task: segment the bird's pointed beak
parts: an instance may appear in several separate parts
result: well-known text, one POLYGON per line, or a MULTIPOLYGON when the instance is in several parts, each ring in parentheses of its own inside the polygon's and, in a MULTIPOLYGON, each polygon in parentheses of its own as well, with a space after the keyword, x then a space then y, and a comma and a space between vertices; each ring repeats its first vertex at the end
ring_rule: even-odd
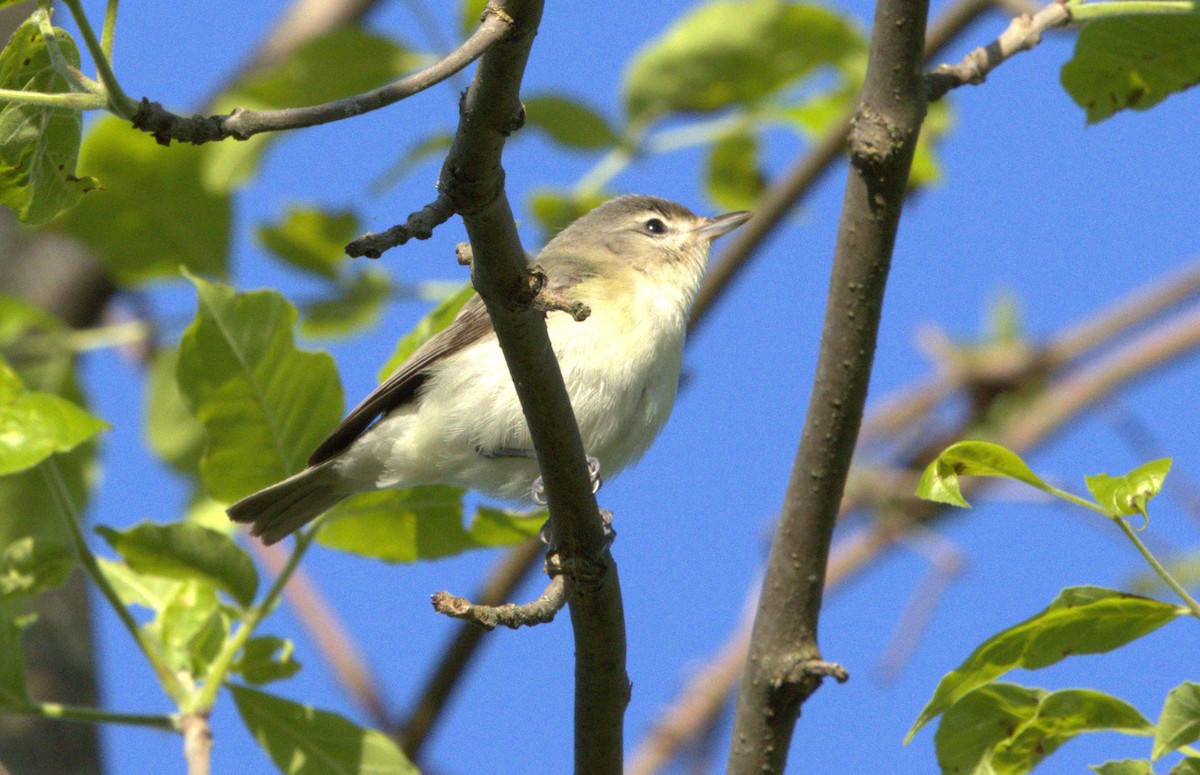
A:
POLYGON ((736 229, 750 219, 753 214, 748 211, 737 211, 705 219, 696 227, 696 232, 705 238, 711 243, 720 237, 736 229))

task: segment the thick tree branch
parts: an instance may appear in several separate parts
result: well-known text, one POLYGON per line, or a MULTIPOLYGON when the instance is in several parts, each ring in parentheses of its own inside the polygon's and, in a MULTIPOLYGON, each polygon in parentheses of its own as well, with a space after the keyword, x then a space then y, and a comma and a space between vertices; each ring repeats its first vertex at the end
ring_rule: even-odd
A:
POLYGON ((543 314, 531 306, 533 285, 505 191, 501 154, 507 135, 524 124, 524 111, 519 98, 520 82, 543 8, 539 0, 507 0, 488 7, 512 20, 512 31, 484 54, 460 106, 460 123, 439 180, 439 190, 462 216, 472 248, 472 279, 489 312, 524 412, 541 468, 557 550, 568 573, 565 579, 576 646, 575 729, 575 772, 621 772, 623 714, 630 688, 625 669, 624 622, 616 567, 608 551, 604 528, 592 490, 582 443, 558 364, 546 331, 543 314))
POLYGON ((505 36, 511 30, 511 18, 489 6, 481 25, 459 48, 429 67, 374 90, 342 99, 313 106, 260 111, 239 108, 227 115, 182 117, 165 110, 160 104, 143 99, 132 125, 153 135, 160 144, 169 145, 171 140, 198 144, 230 138, 244 140, 260 133, 314 126, 348 118, 385 107, 434 86, 463 69, 505 36))
POLYGON ((817 629, 831 538, 865 403, 888 270, 914 150, 925 109, 922 57, 928 3, 924 0, 878 0, 866 76, 850 137, 851 168, 846 188, 814 384, 800 444, 772 547, 737 701, 729 769, 733 773, 782 772, 800 707, 826 674, 817 645, 817 629))

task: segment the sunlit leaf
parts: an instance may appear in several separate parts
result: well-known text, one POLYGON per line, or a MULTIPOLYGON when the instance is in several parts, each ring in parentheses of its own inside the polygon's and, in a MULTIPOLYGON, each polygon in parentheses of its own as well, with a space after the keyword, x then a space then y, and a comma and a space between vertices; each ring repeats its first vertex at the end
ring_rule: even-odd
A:
POLYGON ((32 468, 52 454, 69 451, 109 426, 73 403, 56 395, 27 390, 18 376, 4 360, 0 358, 0 476, 16 473, 32 468))
POLYGON ((1141 735, 1153 735, 1153 726, 1131 705, 1107 694, 1085 689, 1069 689, 1051 692, 1004 683, 992 683, 967 694, 947 710, 935 736, 938 759, 942 772, 986 772, 995 775, 1022 775, 1031 771, 1046 757, 1079 734, 1090 731, 1113 731, 1141 735))
POLYGON ((909 175, 909 189, 935 185, 941 182, 943 175, 938 157, 937 146, 953 127, 953 117, 949 103, 945 98, 929 105, 926 117, 922 124, 909 175))
POLYGON ((473 288, 468 282, 458 292, 446 297, 407 334, 398 343, 396 349, 380 369, 378 377, 380 382, 384 381, 423 343, 450 324, 464 304, 476 294, 473 288))
POLYGON ((990 638, 982 644, 956 669, 945 675, 906 737, 909 741, 929 720, 944 712, 966 694, 1015 668, 1036 669, 1052 665, 1072 655, 1105 653, 1152 632, 1177 617, 1188 613, 1186 609, 1158 601, 1097 587, 1072 587, 1063 590, 1047 608, 1033 617, 990 638))
POLYGON ((200 180, 202 148, 188 145, 159 146, 151 136, 131 128, 126 121, 111 116, 95 121, 85 136, 80 154, 79 168, 102 179, 104 189, 89 195, 61 219, 61 226, 93 250, 117 283, 128 285, 164 277, 177 278, 180 265, 199 273, 222 276, 226 273, 230 231, 231 207, 228 195, 207 191, 200 180))
POLYGON ((256 231, 257 237, 264 247, 277 257, 296 267, 329 279, 337 279, 342 266, 347 259, 344 246, 358 233, 358 217, 351 211, 330 212, 313 207, 291 207, 280 222, 260 225, 256 231))
POLYGON ((1152 762, 1148 760, 1138 760, 1126 759, 1105 762, 1099 765, 1093 765, 1088 767, 1098 775, 1154 775, 1152 762))
MULTIPOLYGON (((23 222, 40 225, 76 204, 84 194, 97 188, 98 182, 92 178, 75 176, 82 126, 82 114, 80 110, 6 102, 0 104, 0 203, 12 209, 23 222)), ((72 90, 65 77, 54 68, 46 43, 35 20, 23 22, 0 54, 0 89, 48 94, 66 93, 72 90)), ((78 68, 81 61, 76 44, 65 30, 54 28, 54 37, 68 65, 78 68)))
POLYGON ((1200 757, 1192 756, 1187 756, 1179 761, 1170 771, 1170 775, 1200 775, 1200 757))
POLYGON ((309 338, 326 338, 341 337, 374 326, 379 320, 385 304, 391 295, 393 286, 387 271, 376 267, 368 267, 339 285, 334 297, 311 303, 303 307, 299 332, 309 338))
POLYGON ((620 141, 617 134, 598 112, 578 100, 557 94, 544 93, 523 99, 527 125, 543 130, 559 144, 572 148, 587 150, 596 150, 614 146, 620 141))
POLYGON ((96 530, 125 560, 131 568, 139 573, 180 580, 201 579, 215 584, 244 606, 251 605, 257 590, 258 578, 253 562, 243 549, 229 536, 199 525, 185 522, 158 524, 144 522, 123 531, 99 525, 96 530))
POLYGON ((243 722, 262 748, 284 775, 418 775, 418 771, 389 738, 381 732, 360 727, 339 715, 244 687, 230 684, 229 688, 243 722))
POLYGON ((460 8, 460 28, 464 36, 469 35, 479 26, 483 12, 486 7, 488 0, 462 0, 460 8))
POLYGON ((917 493, 919 497, 941 503, 963 507, 970 507, 962 495, 958 480, 958 476, 984 476, 1008 478, 1023 482, 1046 492, 1054 492, 1054 488, 1037 476, 1016 454, 997 444, 978 441, 964 441, 952 445, 942 452, 925 470, 918 484, 917 493))
POLYGON ((205 442, 204 429, 196 419, 186 404, 177 382, 178 348, 160 348, 155 354, 147 371, 145 419, 145 436, 150 449, 176 470, 190 476, 198 475, 199 465, 205 442))
POLYGON ((123 562, 114 562, 98 556, 97 561, 101 571, 125 606, 137 605, 156 612, 161 611, 176 594, 183 582, 178 580, 157 575, 139 573, 123 562))
POLYGON ((318 542, 328 547, 390 562, 410 562, 453 555, 472 549, 515 544, 537 534, 546 519, 545 513, 526 515, 481 507, 467 529, 463 527, 462 491, 455 487, 418 487, 406 490, 383 490, 356 496, 335 507, 317 538, 318 542))
POLYGON ((1170 457, 1146 463, 1119 477, 1112 477, 1106 474, 1100 474, 1085 477, 1087 487, 1093 498, 1113 516, 1126 516, 1145 512, 1146 503, 1159 493, 1172 462, 1170 457))
MULTIPOLYGON (((300 46, 283 60, 251 73, 216 100, 215 112, 227 112, 237 107, 260 110, 309 106, 357 94, 378 87, 419 66, 425 59, 392 40, 357 27, 344 26, 300 46)), ((242 142, 222 142, 205 145, 204 182, 211 190, 228 192, 242 185, 254 175, 265 151, 283 133, 262 133, 242 142)))
POLYGON ((1200 683, 1184 682, 1169 692, 1159 719, 1151 758, 1156 760, 1182 746, 1188 745, 1200 738, 1200 683))
POLYGON ((294 646, 291 641, 273 636, 258 636, 247 641, 241 654, 231 669, 251 684, 261 684, 290 677, 300 670, 301 665, 293 657, 294 646))
POLYGON ((565 227, 609 198, 604 192, 594 192, 590 194, 582 195, 551 189, 539 189, 530 196, 530 210, 542 228, 543 240, 548 241, 565 227))
POLYGON ((820 6, 770 0, 719 0, 698 6, 635 55, 624 77, 625 108, 631 124, 638 125, 670 111, 712 111, 736 104, 752 104, 792 84, 824 65, 836 66, 866 50, 862 36, 849 20, 820 6))
POLYGON ((32 536, 25 536, 4 546, 0 553, 0 599, 32 596, 42 591, 59 586, 65 581, 76 563, 73 553, 68 546, 32 536))
POLYGON ((301 351, 294 346, 295 309, 275 291, 237 293, 225 286, 192 277, 198 293, 198 314, 181 339, 178 381, 194 413, 205 428, 208 441, 200 467, 207 491, 216 499, 231 502, 304 469, 308 457, 338 421, 343 410, 342 392, 333 361, 328 354, 301 351))
POLYGON ((214 586, 207 582, 192 578, 180 585, 152 623, 147 628, 148 633, 155 638, 168 665, 177 671, 184 671, 194 676, 201 675, 218 651, 228 631, 219 609, 219 601, 214 586))
POLYGON ((759 146, 756 136, 749 132, 736 132, 722 138, 712 146, 709 154, 706 175, 708 195, 719 206, 728 210, 745 210, 754 208, 767 183, 759 167, 759 146))
POLYGON ((1086 110, 1088 123, 1099 122, 1126 108, 1145 111, 1172 94, 1200 83, 1200 18, 1194 14, 1160 16, 1134 15, 1093 21, 1084 25, 1077 36, 1073 58, 1064 65, 1061 72, 1062 84, 1074 100, 1086 110))

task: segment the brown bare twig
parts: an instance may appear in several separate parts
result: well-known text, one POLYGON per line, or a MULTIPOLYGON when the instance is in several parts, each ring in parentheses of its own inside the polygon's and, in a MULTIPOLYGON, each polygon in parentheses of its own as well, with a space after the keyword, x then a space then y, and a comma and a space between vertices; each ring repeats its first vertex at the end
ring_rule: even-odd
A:
POLYGON ((353 240, 346 247, 344 252, 351 257, 364 257, 378 259, 388 249, 402 245, 411 239, 424 240, 430 238, 434 229, 448 220, 455 212, 452 204, 445 196, 439 195, 435 200, 421 209, 409 215, 405 223, 396 225, 382 232, 376 233, 369 232, 353 240))
POLYGON ((523 626, 532 626, 551 622, 567 602, 565 578, 557 575, 550 583, 539 598, 532 602, 520 605, 509 603, 496 606, 472 604, 469 600, 443 591, 431 596, 433 607, 438 613, 471 622, 489 631, 500 625, 515 630, 523 626))

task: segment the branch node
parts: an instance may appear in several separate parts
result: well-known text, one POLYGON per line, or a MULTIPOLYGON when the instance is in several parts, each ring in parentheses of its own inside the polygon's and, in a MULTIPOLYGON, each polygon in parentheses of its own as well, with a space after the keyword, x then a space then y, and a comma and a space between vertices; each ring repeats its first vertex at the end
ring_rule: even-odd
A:
POLYGON ((470 267, 473 263, 473 251, 469 243, 463 242, 457 244, 455 249, 456 259, 459 265, 470 267))
POLYGON ((393 247, 402 245, 411 239, 424 240, 430 238, 435 228, 445 222, 456 212, 448 197, 439 194, 437 199, 420 210, 409 215, 405 223, 394 226, 381 233, 367 233, 355 239, 346 246, 345 252, 352 257, 380 258, 383 252, 393 247))
POLYGON ((561 294, 548 289, 546 285, 546 274, 540 266, 535 266, 530 270, 528 289, 533 295, 527 304, 535 309, 545 313, 553 311, 562 311, 568 313, 576 322, 582 322, 590 316, 591 310, 587 304, 577 300, 572 300, 561 294))
POLYGON ((159 103, 142 98, 132 122, 134 128, 151 134, 159 145, 169 146, 172 139, 197 145, 212 141, 217 141, 233 136, 237 139, 245 139, 232 134, 224 128, 223 123, 227 116, 218 115, 212 116, 194 115, 190 117, 179 116, 168 111, 159 103))
POLYGON ((864 105, 857 112, 852 120, 848 143, 852 162, 861 168, 870 169, 877 169, 887 164, 906 143, 906 131, 883 115, 864 105))
POLYGON ((438 592, 431 596, 433 607, 439 613, 455 618, 472 622, 490 631, 499 625, 513 629, 551 622, 567 602, 566 586, 563 578, 555 577, 540 597, 532 602, 520 605, 510 603, 498 606, 476 605, 464 598, 453 595, 447 591, 438 592))

